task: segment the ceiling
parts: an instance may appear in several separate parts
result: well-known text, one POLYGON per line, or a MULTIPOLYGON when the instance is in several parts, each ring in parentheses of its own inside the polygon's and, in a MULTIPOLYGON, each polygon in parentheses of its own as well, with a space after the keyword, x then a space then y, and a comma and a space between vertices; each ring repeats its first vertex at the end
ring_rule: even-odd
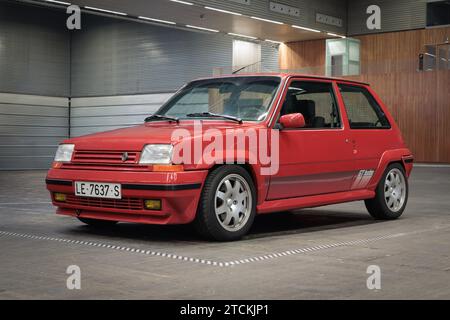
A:
MULTIPOLYGON (((244 15, 239 16, 227 13, 210 10, 198 5, 188 5, 167 0, 88 0, 60 0, 67 1, 82 7, 88 6, 120 12, 127 14, 127 18, 132 18, 137 19, 141 16, 175 22, 177 27, 183 27, 190 25, 217 30, 223 33, 231 33, 245 35, 257 38, 261 40, 271 40, 281 42, 287 42, 318 39, 334 38, 323 31, 319 33, 295 28, 287 24, 276 24, 264 21, 256 20, 244 15)), ((42 0, 40 1, 33 1, 47 4, 52 5, 49 1, 42 0)))

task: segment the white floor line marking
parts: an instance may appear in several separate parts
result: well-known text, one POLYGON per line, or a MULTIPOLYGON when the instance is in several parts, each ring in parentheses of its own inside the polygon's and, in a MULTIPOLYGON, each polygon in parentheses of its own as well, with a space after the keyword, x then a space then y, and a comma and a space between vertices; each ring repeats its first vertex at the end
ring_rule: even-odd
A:
POLYGON ((439 229, 447 229, 450 227, 441 227, 425 230, 415 231, 408 233, 401 233, 379 236, 371 238, 328 244, 317 245, 315 246, 289 250, 262 255, 231 261, 220 262, 211 260, 190 257, 163 252, 127 247, 120 246, 103 243, 69 239, 33 235, 4 231, 0 230, 0 237, 5 236, 23 238, 27 239, 60 242, 79 245, 99 247, 119 251, 123 251, 150 256, 157 256, 182 261, 213 266, 226 267, 232 267, 236 265, 241 265, 256 262, 281 258, 290 255, 294 255, 319 251, 331 248, 370 244, 377 241, 390 239, 432 231, 439 229))

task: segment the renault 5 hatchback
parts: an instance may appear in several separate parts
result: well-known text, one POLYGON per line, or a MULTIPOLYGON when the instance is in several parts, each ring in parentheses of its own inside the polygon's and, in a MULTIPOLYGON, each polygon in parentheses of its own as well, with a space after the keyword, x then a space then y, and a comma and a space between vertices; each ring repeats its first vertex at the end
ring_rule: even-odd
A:
POLYGON ((376 219, 396 219, 402 215, 408 201, 408 178, 412 169, 413 156, 405 145, 397 125, 385 106, 368 84, 341 79, 289 74, 260 74, 256 75, 235 75, 196 80, 185 85, 155 113, 146 118, 142 125, 69 139, 60 145, 46 179, 46 184, 58 214, 75 217, 88 225, 107 226, 120 222, 131 222, 149 224, 194 224, 199 233, 211 239, 226 241, 239 239, 249 231, 256 215, 274 212, 363 200, 369 213, 376 219))

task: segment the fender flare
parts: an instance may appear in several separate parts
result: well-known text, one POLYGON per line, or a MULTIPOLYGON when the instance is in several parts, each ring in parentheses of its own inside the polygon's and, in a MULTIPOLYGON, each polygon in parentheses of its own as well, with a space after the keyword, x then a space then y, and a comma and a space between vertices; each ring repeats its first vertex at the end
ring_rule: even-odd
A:
POLYGON ((257 200, 257 205, 263 203, 266 199, 269 187, 270 181, 270 176, 266 176, 261 174, 262 167, 258 164, 254 164, 250 163, 249 159, 246 158, 239 161, 234 160, 230 160, 226 161, 227 160, 216 161, 211 165, 206 168, 209 171, 216 167, 230 165, 238 165, 245 166, 250 169, 249 173, 253 181, 255 187, 257 200))
POLYGON ((413 162, 413 156, 410 150, 406 148, 402 148, 400 149, 388 150, 383 153, 373 176, 367 187, 370 190, 375 190, 382 176, 389 164, 394 162, 398 162, 402 163, 405 169, 407 177, 409 177, 412 170, 413 162))

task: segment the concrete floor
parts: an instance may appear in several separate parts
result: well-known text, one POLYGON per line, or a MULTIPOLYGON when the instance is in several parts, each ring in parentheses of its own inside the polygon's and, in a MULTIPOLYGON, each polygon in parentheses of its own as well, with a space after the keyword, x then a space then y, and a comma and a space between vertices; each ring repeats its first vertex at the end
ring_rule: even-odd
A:
POLYGON ((280 213, 258 217, 251 234, 242 241, 231 243, 212 243, 199 240, 189 226, 150 226, 121 224, 109 230, 92 229, 71 218, 56 216, 44 185, 45 172, 0 172, 0 299, 242 299, 450 299, 450 168, 421 168, 415 168, 410 181, 410 199, 403 217, 397 221, 376 222, 367 214, 363 203, 359 202, 298 211, 294 213, 280 213), (381 268, 381 290, 369 290, 366 285, 367 267, 375 264, 381 268), (68 290, 66 286, 68 265, 78 265, 81 269, 81 290, 68 290))

